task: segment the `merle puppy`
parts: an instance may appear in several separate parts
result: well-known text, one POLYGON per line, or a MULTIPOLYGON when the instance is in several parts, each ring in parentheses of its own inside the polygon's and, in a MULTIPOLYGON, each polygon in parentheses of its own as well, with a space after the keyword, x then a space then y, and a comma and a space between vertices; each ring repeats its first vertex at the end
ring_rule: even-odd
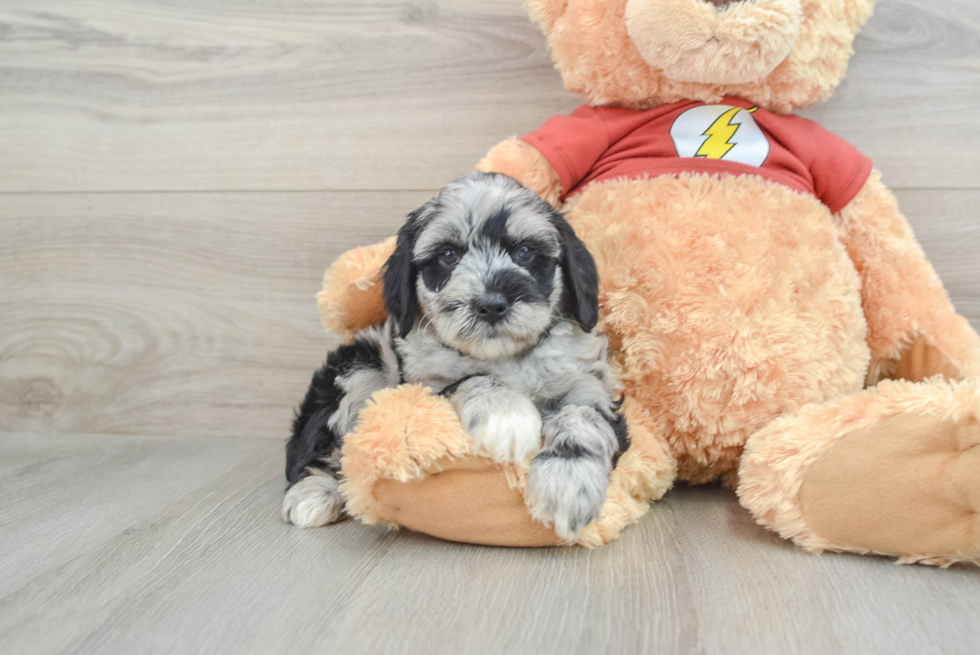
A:
POLYGON ((287 448, 286 476, 289 484, 282 510, 285 520, 307 528, 337 521, 344 509, 338 489, 339 455, 344 435, 355 427, 359 412, 374 392, 406 382, 423 384, 452 401, 469 436, 499 463, 531 460, 525 493, 532 516, 571 541, 585 525, 600 515, 612 468, 627 444, 626 425, 615 399, 619 385, 607 363, 606 337, 594 332, 598 311, 598 277, 593 259, 561 214, 512 178, 498 174, 472 173, 449 184, 433 199, 411 214, 398 234, 396 250, 385 265, 384 298, 389 317, 386 324, 361 331, 352 343, 330 353, 324 366, 316 372, 296 418, 287 448))

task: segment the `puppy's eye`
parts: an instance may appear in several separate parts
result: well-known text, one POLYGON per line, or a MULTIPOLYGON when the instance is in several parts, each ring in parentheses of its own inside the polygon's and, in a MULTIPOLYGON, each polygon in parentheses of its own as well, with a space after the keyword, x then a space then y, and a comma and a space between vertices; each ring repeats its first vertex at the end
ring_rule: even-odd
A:
POLYGON ((437 259, 442 266, 449 267, 453 267, 458 263, 460 258, 457 250, 453 248, 445 248, 440 251, 437 259))
POLYGON ((526 265, 533 261, 536 256, 536 252, 528 245, 524 244, 517 247, 513 254, 514 261, 519 265, 526 265))

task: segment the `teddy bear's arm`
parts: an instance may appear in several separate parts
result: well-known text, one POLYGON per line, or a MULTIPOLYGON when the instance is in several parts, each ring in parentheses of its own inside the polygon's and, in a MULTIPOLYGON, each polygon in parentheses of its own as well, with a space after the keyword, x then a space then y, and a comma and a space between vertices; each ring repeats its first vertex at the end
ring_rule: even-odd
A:
POLYGON ((395 249, 395 237, 390 237, 380 243, 353 249, 343 254, 325 271, 322 290, 316 295, 323 325, 349 342, 358 331, 384 322, 386 315, 382 293, 382 271, 385 262, 395 249))
POLYGON ((488 153, 475 167, 477 171, 502 173, 511 176, 536 193, 553 206, 561 207, 562 186, 560 176, 545 157, 533 146, 515 137, 511 137, 493 147, 488 153))
POLYGON ((841 239, 854 263, 862 282, 862 301, 869 329, 868 342, 873 355, 867 381, 871 385, 884 378, 919 380, 938 374, 948 378, 960 378, 980 374, 980 338, 965 319, 956 312, 942 284, 915 238, 892 193, 881 181, 880 172, 874 171, 857 197, 837 215, 841 239))

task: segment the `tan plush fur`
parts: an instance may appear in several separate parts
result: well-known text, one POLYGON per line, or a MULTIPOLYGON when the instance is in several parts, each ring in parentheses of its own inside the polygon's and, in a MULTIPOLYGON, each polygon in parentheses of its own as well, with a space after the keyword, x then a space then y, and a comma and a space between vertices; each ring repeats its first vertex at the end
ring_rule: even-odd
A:
POLYGON ((560 207, 562 190, 560 177, 539 151, 527 143, 514 136, 496 145, 476 166, 476 170, 484 172, 498 172, 511 176, 536 193, 553 206, 560 207))
POLYGON ((892 372, 914 335, 927 335, 931 344, 939 349, 964 376, 980 375, 980 340, 965 319, 955 313, 943 286, 916 240, 891 191, 881 183, 881 174, 876 171, 857 198, 840 213, 838 220, 841 238, 862 279, 862 297, 869 328, 868 341, 872 354, 872 364, 869 371, 869 383, 873 383, 892 372))
MULTIPOLYGON (((851 55, 853 38, 872 12, 874 0, 802 0, 800 35, 788 57, 762 80, 728 84, 722 79, 712 83, 679 81, 647 63, 627 32, 625 18, 626 0, 581 1, 547 0, 528 0, 531 16, 540 21, 548 37, 554 58, 568 89, 579 94, 593 105, 613 104, 641 108, 652 107, 688 99, 715 103, 725 95, 737 96, 774 111, 787 113, 796 108, 808 107, 827 98, 843 77, 851 55)), ((657 5, 668 12, 660 19, 677 28, 697 29, 679 18, 685 6, 696 5, 692 0, 665 0, 657 5)), ((733 4, 728 11, 740 13, 747 9, 733 4)), ((702 21, 714 20, 708 14, 699 14, 702 21)), ((706 59, 715 56, 714 52, 705 50, 706 59)), ((712 63, 704 61, 703 68, 713 67, 712 63)), ((756 19, 763 20, 765 16, 757 13, 756 19)))
MULTIPOLYGON (((801 488, 811 466, 845 438, 874 426, 883 419, 902 415, 933 416, 939 422, 976 421, 980 416, 980 385, 976 379, 967 382, 922 384, 886 381, 872 389, 825 404, 810 405, 798 413, 777 419, 749 439, 740 470, 741 484, 738 491, 742 504, 750 510, 758 522, 811 551, 833 550, 864 553, 880 552, 901 558, 902 562, 918 562, 945 565, 958 561, 980 562, 980 542, 974 541, 973 551, 930 553, 861 548, 829 540, 813 532, 807 522, 801 497, 801 488)), ((975 484, 954 492, 953 502, 964 507, 963 518, 975 522, 980 505, 980 497, 975 484)), ((897 486, 908 486, 914 482, 908 477, 890 481, 897 486)), ((939 455, 945 461, 960 454, 957 448, 939 455)), ((870 469, 887 463, 869 459, 865 463, 870 469)), ((860 480, 846 481, 857 489, 860 480)), ((927 506, 931 513, 935 508, 927 506)))
POLYGON ((752 176, 682 176, 592 184, 567 207, 567 218, 595 258, 600 276, 601 329, 610 336, 612 357, 628 394, 644 406, 671 446, 682 479, 703 483, 737 467, 744 439, 775 417, 809 403, 860 390, 869 358, 857 274, 838 238, 830 213, 813 198, 752 176))
MULTIPOLYGON (((633 441, 614 472, 602 518, 584 529, 576 542, 590 547, 614 539, 678 478, 698 483, 722 477, 761 524, 808 549, 887 553, 903 561, 945 565, 980 557, 980 527, 973 527, 980 499, 980 478, 966 469, 976 455, 970 435, 980 435, 980 338, 955 309, 877 171, 853 201, 835 216, 813 197, 751 175, 685 175, 592 183, 561 208, 595 258, 601 279, 599 328, 609 336, 611 362, 624 384, 624 405, 633 441), (915 484, 898 495, 903 479, 915 484)), ((733 4, 720 12, 697 0, 528 0, 530 15, 543 27, 566 86, 592 103, 647 108, 682 100, 717 101, 730 94, 783 113, 827 98, 845 74, 854 36, 871 14, 873 0, 761 0, 733 4)), ((448 539, 494 544, 545 545, 556 543, 555 535, 530 519, 520 499, 526 470, 496 465, 474 449, 447 402, 416 386, 378 392, 344 447, 345 490, 350 511, 365 521, 407 526, 448 539)), ((319 301, 325 325, 346 337, 384 316, 377 271, 392 247, 390 242, 350 252, 328 271, 319 301)), ((495 146, 477 167, 514 176, 557 207, 564 192, 558 174, 535 148, 512 137, 495 146)))
MULTIPOLYGON (((532 520, 522 500, 527 467, 496 464, 467 437, 451 404, 418 384, 377 392, 361 414, 357 429, 344 440, 342 463, 346 477, 342 485, 349 513, 369 524, 382 523, 394 527, 401 525, 451 540, 498 545, 542 546, 558 544, 555 534, 532 520), (450 511, 450 507, 465 507, 464 513, 450 511)), ((659 499, 672 485, 675 475, 674 461, 641 408, 629 399, 623 407, 631 428, 632 446, 622 457, 614 472, 601 518, 581 532, 576 543, 590 547, 614 540, 625 526, 634 522, 647 511, 649 501, 659 499)))
POLYGON ((800 35, 802 16, 800 0, 757 0, 733 3, 721 11, 708 2, 679 2, 675 0, 629 0, 624 7, 624 22, 631 43, 649 65, 661 70, 664 76, 678 81, 733 85, 757 81, 765 77, 787 58, 800 35))
POLYGON ((317 303, 320 310, 322 323, 330 331, 349 341, 358 330, 384 322, 386 315, 381 295, 381 270, 385 262, 395 250, 395 237, 391 237, 378 244, 357 248, 345 253, 327 269, 324 275, 322 290, 317 294, 317 303))

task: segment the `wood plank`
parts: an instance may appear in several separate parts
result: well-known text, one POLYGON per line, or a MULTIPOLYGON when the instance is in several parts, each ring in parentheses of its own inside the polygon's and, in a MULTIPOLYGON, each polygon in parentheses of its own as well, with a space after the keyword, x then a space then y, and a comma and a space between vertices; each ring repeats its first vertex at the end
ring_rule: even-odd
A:
POLYGON ((301 400, 311 375, 337 340, 324 334, 314 300, 325 267, 346 249, 378 241, 394 232, 409 211, 431 197, 429 192, 372 193, 208 194, 0 196, 0 311, 5 329, 0 330, 0 431, 50 429, 71 432, 264 436, 278 439, 286 435, 293 407, 301 400))
POLYGON ((248 644, 257 625, 274 631, 284 625, 273 620, 283 601, 299 619, 316 623, 319 612, 333 612, 384 551, 392 535, 351 522, 323 532, 295 530, 280 521, 277 513, 283 487, 281 445, 267 440, 231 439, 158 439, 77 435, 47 438, 47 449, 37 449, 38 435, 5 435, 0 442, 0 453, 16 452, 23 446, 37 453, 33 467, 0 477, 0 514, 5 520, 0 536, 4 556, 0 590, 0 653, 185 652, 240 653, 239 644, 248 644), (21 506, 38 507, 38 512, 11 520, 21 506), (135 641, 134 651, 116 648, 135 641), (48 508, 38 499, 51 497, 48 508), (98 453, 101 465, 90 466, 98 453))
POLYGON ((980 580, 980 568, 966 567, 943 571, 924 567, 898 566, 888 559, 848 555, 808 555, 755 524, 733 497, 721 490, 701 487, 675 490, 669 495, 676 526, 677 551, 683 552, 699 617, 698 642, 705 652, 842 653, 954 653, 968 655, 980 641, 980 627, 975 600, 980 580), (944 626, 945 635, 931 630, 934 619, 944 626))
POLYGON ((975 329, 980 330, 980 260, 977 255, 980 247, 980 223, 977 219, 977 209, 980 205, 980 191, 931 191, 901 190, 896 192, 900 207, 911 225, 918 240, 944 284, 959 312, 970 320, 975 329))
POLYGON ((172 440, 150 438, 108 437, 100 435, 4 434, 0 446, 6 464, 0 476, 3 497, 0 501, 0 599, 28 585, 41 572, 66 566, 81 552, 100 546, 107 535, 126 534, 138 539, 140 531, 152 531, 163 526, 146 525, 135 529, 133 521, 149 512, 159 516, 159 520, 198 510, 210 512, 215 508, 201 502, 205 496, 199 491, 215 485, 230 472, 247 465, 252 469, 271 466, 284 458, 282 451, 273 441, 241 439, 239 444, 219 439, 184 439, 175 444, 172 440), (18 461, 17 466, 7 467, 7 460, 18 461))
MULTIPOLYGON (((5 328, 0 333, 0 431, 54 430, 72 432, 282 437, 313 372, 336 341, 321 330, 314 299, 324 267, 347 248, 374 242, 395 232, 406 213, 426 200, 431 192, 334 192, 312 193, 0 195, 0 311, 5 328)), ((899 198, 960 311, 980 327, 980 280, 976 273, 976 252, 980 251, 980 225, 973 218, 980 191, 903 191, 899 198)))
POLYGON ((29 461, 23 468, 0 473, 0 550, 0 651, 12 653, 268 653, 273 652, 416 653, 609 653, 642 652, 726 654, 867 653, 970 653, 980 638, 980 608, 976 603, 980 568, 899 567, 884 559, 843 555, 809 556, 755 525, 731 493, 718 487, 676 488, 618 541, 600 549, 500 549, 454 544, 403 531, 391 532, 350 522, 305 532, 281 523, 276 512, 282 491, 279 446, 266 440, 72 435, 5 435, 0 441, 0 462, 12 457, 29 461), (36 515, 19 514, 24 506, 38 506, 36 515), (52 502, 61 490, 64 502, 52 502))
POLYGON ((470 168, 496 141, 576 105, 552 69, 541 35, 513 0, 394 3, 378 1, 261 0, 242 4, 107 1, 84 5, 64 0, 47 3, 41 12, 28 0, 0 6, 0 24, 5 25, 0 49, 0 190, 433 189, 470 168))
MULTIPOLYGON (((580 101, 563 89, 540 33, 523 14, 518 0, 433 0, 405 4, 380 1, 258 0, 246 3, 103 0, 94 4, 52 0, 40 9, 34 0, 9 0, 0 7, 0 191, 431 189, 470 168, 490 147, 508 135, 530 131, 554 114, 570 112, 580 101)), ((876 16, 859 38, 849 77, 829 103, 807 113, 872 157, 897 188, 974 188, 980 166, 980 86, 978 82, 980 7, 974 0, 881 0, 876 16)))

